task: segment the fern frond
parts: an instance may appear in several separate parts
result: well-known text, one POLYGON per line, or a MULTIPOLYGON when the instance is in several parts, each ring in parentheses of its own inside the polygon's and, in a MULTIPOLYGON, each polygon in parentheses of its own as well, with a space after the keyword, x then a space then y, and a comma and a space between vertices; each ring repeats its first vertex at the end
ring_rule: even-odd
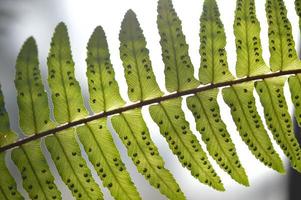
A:
POLYGON ((157 83, 152 69, 152 65, 149 56, 148 50, 146 47, 146 42, 141 28, 135 14, 131 9, 125 15, 121 26, 121 30, 119 35, 120 43, 120 53, 121 59, 123 63, 124 71, 126 79, 128 86, 128 94, 131 101, 135 102, 149 99, 161 96, 163 95, 157 83))
POLYGON ((103 185, 109 189, 112 195, 115 199, 122 200, 137 200, 141 198, 128 173, 126 167, 122 161, 119 153, 114 143, 110 132, 107 126, 107 119, 101 119, 96 121, 89 123, 84 126, 77 128, 77 131, 79 138, 85 149, 91 162, 96 170, 97 173, 103 182, 103 185))
POLYGON ((151 116, 160 128, 160 132, 165 138, 168 143, 170 148, 173 152, 178 158, 182 165, 190 170, 192 175, 196 178, 201 182, 206 184, 218 190, 224 190, 223 184, 213 168, 195 135, 193 135, 190 129, 189 124, 185 119, 184 113, 181 108, 182 99, 180 98, 169 100, 170 101, 165 101, 157 105, 153 105, 149 108, 151 116))
POLYGON ((64 123, 73 121, 87 116, 87 112, 84 106, 79 84, 77 80, 75 80, 74 69, 74 63, 72 58, 70 44, 66 26, 61 22, 56 28, 52 39, 50 52, 47 60, 48 68, 48 82, 51 89, 51 94, 54 106, 54 114, 55 118, 58 123, 64 123))
MULTIPOLYGON (((121 159, 110 132, 107 126, 107 119, 101 119, 86 124, 83 126, 77 128, 78 136, 86 151, 90 160, 102 181, 104 186, 108 188, 115 199, 122 200, 141 199, 140 196, 129 175, 124 164, 121 159)), ((94 31, 88 43, 87 73, 90 95, 90 104, 94 112, 101 112, 110 110, 110 109, 124 105, 124 101, 119 94, 119 88, 114 76, 114 70, 110 62, 110 57, 105 34, 102 27, 97 27, 94 31)))
POLYGON ((71 191, 73 196, 77 199, 92 200, 99 200, 103 199, 103 196, 98 185, 96 183, 93 178, 89 168, 87 166, 85 161, 81 155, 81 151, 76 141, 75 137, 75 130, 72 128, 58 133, 54 136, 47 137, 45 141, 47 147, 62 179, 71 191))
POLYGON ((5 153, 0 153, 0 177, 1 175, 0 184, 0 199, 5 200, 12 200, 10 199, 17 200, 22 200, 24 199, 17 190, 16 182, 9 172, 5 163, 5 153))
POLYGON ((9 117, 5 107, 4 98, 1 87, 1 84, 0 86, 0 147, 10 144, 16 141, 17 137, 17 135, 13 132, 11 130, 9 121, 9 117))
POLYGON ((288 110, 286 102, 284 97, 283 88, 285 82, 285 78, 274 78, 272 79, 266 79, 262 81, 255 82, 256 91, 259 95, 261 103, 264 108, 264 113, 266 122, 276 141, 278 143, 285 154, 290 160, 293 166, 297 171, 301 171, 301 161, 300 148, 298 143, 294 135, 294 131, 292 122, 288 110))
POLYGON ((87 74, 89 89, 90 99, 90 104, 93 111, 97 113, 110 110, 116 108, 123 106, 125 103, 121 97, 119 93, 119 88, 114 76, 116 76, 110 60, 110 56, 107 43, 105 34, 101 26, 95 27, 95 29, 88 43, 87 49, 88 51, 88 55, 86 61, 88 67, 86 75, 87 74))
POLYGON ((255 103, 255 99, 253 95, 254 86, 253 82, 238 85, 223 89, 223 96, 225 101, 231 109, 231 113, 234 121, 236 125, 242 139, 248 145, 249 149, 255 157, 267 166, 272 168, 280 173, 284 173, 284 170, 282 162, 279 156, 276 152, 265 129, 260 117, 257 111, 255 103))
POLYGON ((31 135, 48 129, 53 127, 49 119, 49 111, 47 94, 42 83, 39 67, 38 54, 36 44, 34 39, 31 37, 26 40, 26 41, 22 47, 18 56, 16 64, 16 71, 15 84, 18 94, 17 98, 19 110, 19 118, 20 126, 23 131, 26 135, 31 135))
POLYGON ((169 92, 177 91, 177 92, 197 87, 199 83, 194 77, 194 68, 190 59, 188 52, 188 45, 186 42, 185 37, 182 31, 181 21, 177 15, 173 7, 171 0, 158 0, 158 12, 157 23, 161 39, 160 42, 162 50, 162 55, 165 66, 165 79, 166 87, 169 92))
POLYGON ((296 55, 295 45, 292 34, 292 28, 290 23, 287 17, 287 11, 285 6, 283 0, 266 0, 266 12, 269 28, 268 33, 269 31, 269 38, 270 60, 270 64, 272 72, 280 70, 280 71, 301 68, 301 63, 298 58, 297 53, 296 55))
POLYGON ((288 81, 291 94, 291 98, 294 105, 295 110, 294 115, 299 126, 301 126, 301 100, 300 102, 301 97, 300 93, 301 89, 301 74, 296 74, 298 75, 290 76, 288 80, 288 81))
MULTIPOLYGON (((18 200, 22 200, 24 199, 17 190, 16 182, 15 181, 9 172, 7 167, 5 163, 5 157, 6 153, 1 151, 0 156, 0 199, 7 200, 14 199, 18 200)), ((1 88, 1 84, 0 87, 0 146, 6 145, 11 143, 15 141, 17 137, 16 134, 11 131, 10 127, 8 114, 5 108, 4 99, 4 97, 1 88)))
MULTIPOLYGON (((47 96, 42 84, 38 61, 37 49, 34 38, 30 37, 24 44, 17 59, 16 66, 16 76, 15 83, 18 95, 18 101, 21 129, 28 135, 36 134, 40 131, 53 125, 49 119, 49 112, 47 96)), ((61 199, 61 194, 54 183, 54 178, 51 173, 41 150, 40 139, 23 145, 12 151, 12 159, 20 171, 22 176, 23 184, 24 188, 32 199, 50 199, 54 197, 57 199, 61 199)))
POLYGON ((114 128, 119 135, 122 140, 128 151, 128 154, 132 159, 138 170, 150 183, 154 187, 159 189, 161 193, 168 197, 170 199, 185 199, 185 197, 172 175, 168 170, 164 168, 164 162, 150 136, 150 134, 143 119, 140 109, 137 109, 125 112, 117 116, 113 116, 111 120, 114 128))
POLYGON ((201 25, 200 33, 200 37, 201 45, 200 47, 201 63, 199 71, 199 79, 202 84, 223 82, 226 81, 233 80, 234 78, 230 71, 228 69, 227 57, 225 49, 226 42, 226 38, 223 25, 220 19, 220 14, 215 0, 205 0, 204 2, 202 15, 200 19, 200 27, 201 25))
MULTIPOLYGON (((54 106, 54 115, 56 120, 61 123, 70 122, 79 118, 85 117, 87 114, 86 108, 84 107, 79 84, 74 75, 74 66, 71 53, 71 48, 69 42, 69 38, 66 25, 61 22, 56 28, 52 39, 48 62, 49 75, 48 79, 50 88, 52 93, 52 99, 54 106)), ((80 148, 75 138, 75 128, 71 128, 55 134, 46 138, 45 143, 48 149, 62 179, 69 188, 76 199, 94 199, 96 200, 103 199, 103 195, 95 181, 84 159, 81 155, 80 148)))
POLYGON ((12 159, 18 168, 21 173, 23 184, 24 189, 28 192, 30 199, 41 199, 45 200, 62 199, 61 194, 54 182, 54 178, 51 173, 41 150, 41 145, 39 139, 23 145, 19 148, 12 150, 12 159))
POLYGON ((236 68, 236 72, 238 77, 251 76, 262 74, 269 72, 269 69, 265 63, 262 57, 262 50, 260 36, 260 25, 258 20, 256 16, 256 11, 255 4, 254 0, 237 0, 237 2, 235 14, 234 29, 237 57, 236 68))
POLYGON ((241 164, 237 154, 236 149, 232 141, 225 125, 221 118, 220 113, 219 107, 217 101, 218 90, 216 89, 196 94, 198 95, 187 98, 187 104, 189 108, 193 114, 196 122, 196 127, 198 131, 202 134, 202 138, 205 143, 210 154, 216 161, 222 169, 223 169, 235 180, 239 183, 245 185, 249 185, 248 178, 244 169, 241 164))

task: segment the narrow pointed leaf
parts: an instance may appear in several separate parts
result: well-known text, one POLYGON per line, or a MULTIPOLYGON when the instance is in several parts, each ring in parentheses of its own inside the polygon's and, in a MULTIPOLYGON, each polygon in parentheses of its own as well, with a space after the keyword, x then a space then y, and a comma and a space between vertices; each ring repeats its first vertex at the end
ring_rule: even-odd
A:
POLYGON ((0 177, 1 175, 0 182, 0 199, 5 200, 22 200, 24 199, 17 190, 16 182, 10 174, 5 163, 5 153, 0 153, 0 177))
POLYGON ((102 119, 92 122, 78 128, 77 131, 79 138, 85 149, 88 155, 89 159, 93 165, 102 181, 104 186, 108 188, 115 199, 122 200, 137 200, 141 198, 128 173, 124 164, 121 159, 120 155, 113 141, 111 134, 108 129, 106 119, 102 119))
MULTIPOLYGON (((103 182, 104 186, 108 188, 114 198, 120 200, 127 199, 140 199, 140 196, 129 175, 121 159, 108 128, 106 119, 101 119, 77 128, 78 136, 86 151, 90 160, 103 182)), ((115 73, 110 61, 110 57, 104 30, 99 26, 94 31, 88 43, 88 55, 87 62, 88 66, 87 73, 90 95, 90 104, 94 112, 98 112, 107 111, 113 108, 119 107, 125 104, 124 100, 120 96, 118 85, 114 76, 115 73)))
POLYGON ((201 133, 203 141, 205 142, 208 150, 213 159, 215 159, 219 166, 230 175, 233 179, 242 184, 248 186, 249 184, 248 178, 244 169, 241 164, 239 159, 234 145, 232 141, 224 123, 221 118, 220 113, 219 107, 217 103, 217 99, 218 89, 199 93, 195 95, 187 98, 187 104, 189 108, 193 114, 196 122, 196 126, 197 130, 201 133))
POLYGON ((5 107, 4 101, 4 97, 1 88, 1 84, 0 87, 0 147, 10 144, 16 141, 17 137, 15 133, 11 131, 8 114, 5 107))
POLYGON ((161 38, 160 42, 162 50, 162 55, 165 66, 165 81, 166 87, 169 92, 180 91, 191 89, 196 87, 200 84, 194 77, 194 68, 189 56, 188 49, 188 45, 186 41, 185 36, 182 31, 181 21, 177 15, 173 7, 171 0, 159 0, 158 5, 158 14, 157 21, 159 32, 161 38))
POLYGON ((131 101, 141 101, 161 96, 163 94, 160 89, 156 81, 155 76, 152 69, 152 65, 149 56, 148 50, 146 47, 146 42, 141 28, 135 14, 131 9, 126 13, 122 22, 121 29, 119 37, 120 41, 120 55, 123 62, 124 71, 126 79, 128 86, 128 94, 131 101))
POLYGON ((16 71, 15 84, 18 94, 17 99, 19 110, 20 127, 26 135, 30 135, 43 131, 52 127, 49 118, 49 111, 47 94, 44 89, 42 82, 41 77, 39 66, 38 55, 36 44, 34 39, 31 36, 24 44, 21 49, 17 59, 16 66, 16 71))
POLYGON ((220 14, 215 0, 205 0, 204 2, 202 15, 200 21, 201 26, 200 35, 201 44, 200 49, 201 61, 201 65, 199 71, 199 79, 202 84, 213 83, 228 81, 234 79, 233 75, 232 75, 228 69, 227 57, 225 49, 226 42, 226 38, 224 30, 224 27, 220 18, 220 14))
POLYGON ((165 138, 174 154, 176 154, 178 158, 182 165, 190 170, 192 175, 196 178, 201 182, 206 184, 218 190, 224 190, 223 184, 221 182, 220 177, 216 173, 208 159, 206 153, 204 152, 195 135, 193 135, 190 129, 189 124, 185 119, 184 113, 181 108, 182 98, 178 98, 173 100, 165 101, 159 104, 150 106, 150 113, 152 118, 157 124, 160 128, 160 132, 165 138))
POLYGON ((293 103, 295 107, 294 112, 295 110, 295 117, 297 121, 299 126, 301 127, 301 92, 300 94, 301 88, 301 75, 300 74, 293 76, 289 77, 288 81, 290 89, 291 94, 291 98, 293 103))
MULTIPOLYGON (((7 200, 14 199, 19 200, 24 199, 17 190, 16 182, 15 181, 9 172, 7 167, 5 163, 5 152, 1 152, 0 155, 0 199, 7 200)), ((16 134, 11 131, 10 127, 8 114, 5 108, 4 99, 1 88, 1 84, 0 87, 0 147, 11 143, 15 141, 17 137, 16 134)))
MULTIPOLYGON (((46 129, 53 127, 53 123, 49 120, 49 111, 47 95, 42 84, 38 61, 37 49, 34 38, 30 37, 24 44, 18 56, 16 66, 16 74, 15 83, 18 95, 18 101, 20 120, 20 125, 23 132, 28 135, 35 134, 46 129)), ((19 148, 12 151, 12 158, 22 175, 23 183, 24 188, 32 199, 52 199, 52 197, 59 199, 61 199, 61 195, 53 181, 54 179, 50 171, 46 161, 42 153, 40 145, 40 139, 21 146, 19 148)))
POLYGON ((121 98, 119 91, 118 85, 115 79, 115 73, 110 60, 110 56, 106 39, 103 29, 99 25, 94 31, 89 41, 87 48, 88 52, 88 56, 86 60, 88 66, 87 73, 89 87, 90 99, 90 104, 94 112, 98 113, 103 111, 107 111, 124 105, 125 103, 121 98))
POLYGON ((259 95, 261 103, 264 108, 264 113, 266 122, 276 141, 280 146, 284 152, 286 156, 290 159, 293 169, 294 167, 297 171, 301 171, 301 153, 299 145, 294 135, 294 131, 292 122, 289 114, 287 105, 284 97, 283 88, 286 78, 274 78, 272 79, 267 79, 263 81, 259 81, 255 83, 256 90, 259 95))
POLYGON ((33 199, 45 200, 62 199, 61 194, 58 190, 54 182, 54 179, 50 171, 46 161, 41 150, 40 143, 39 139, 38 140, 23 145, 16 149, 12 150, 12 159, 18 168, 21 173, 23 184, 24 189, 28 192, 30 198, 33 199))
MULTIPOLYGON (((61 123, 72 122, 70 121, 85 117, 87 114, 86 108, 84 106, 79 84, 74 75, 74 64, 73 64, 67 28, 62 22, 56 28, 52 39, 48 62, 49 75, 48 79, 52 95, 52 99, 54 106, 54 115, 56 120, 61 123)), ((81 154, 80 148, 75 137, 75 129, 71 128, 60 132, 46 138, 45 140, 47 148, 48 149, 62 179, 69 188, 76 199, 103 199, 102 194, 98 186, 93 178, 89 169, 84 159, 81 154)))
POLYGON ((301 68, 301 63, 298 58, 295 48, 295 45, 292 34, 292 28, 290 23, 287 17, 287 11, 285 6, 283 0, 266 0, 266 12, 268 21, 269 29, 269 36, 270 60, 271 71, 283 71, 293 69, 301 68))
POLYGON ((111 121, 114 128, 118 134, 128 151, 128 154, 132 159, 138 170, 149 182, 152 186, 159 189, 161 193, 170 199, 185 199, 185 197, 172 175, 168 170, 164 168, 164 162, 151 138, 148 130, 142 116, 140 108, 134 110, 128 111, 116 116, 112 117, 111 121))
POLYGON ((237 56, 236 69, 236 73, 238 77, 253 76, 266 73, 270 70, 265 63, 262 57, 262 50, 260 36, 260 25, 258 20, 256 16, 256 11, 255 4, 254 0, 237 0, 237 2, 235 14, 234 29, 237 56))
POLYGON ((79 84, 77 80, 75 80, 74 69, 74 63, 72 58, 71 51, 67 29, 64 23, 60 23, 56 28, 52 39, 51 46, 48 59, 48 82, 51 89, 52 98, 54 106, 54 114, 56 121, 60 123, 64 123, 76 120, 87 116, 87 112, 83 104, 83 101, 79 84))
POLYGON ((249 83, 246 83, 226 88, 223 89, 223 96, 225 101, 231 109, 231 113, 234 121, 242 139, 246 144, 254 156, 264 164, 269 167, 281 173, 285 172, 282 162, 279 156, 275 150, 267 133, 262 122, 257 110, 255 103, 255 99, 253 95, 254 86, 253 82, 249 83))
POLYGON ((66 184, 71 191, 73 195, 76 199, 93 200, 99 200, 104 198, 98 186, 94 180, 90 171, 86 164, 86 162, 81 155, 81 151, 78 145, 74 136, 75 132, 74 129, 69 129, 55 134, 54 136, 50 136, 45 139, 45 142, 47 147, 62 179, 66 184))

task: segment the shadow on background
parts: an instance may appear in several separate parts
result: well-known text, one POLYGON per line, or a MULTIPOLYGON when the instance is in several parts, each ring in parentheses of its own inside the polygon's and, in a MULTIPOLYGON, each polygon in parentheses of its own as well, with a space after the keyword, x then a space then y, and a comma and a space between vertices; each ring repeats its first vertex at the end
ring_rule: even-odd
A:
MULTIPOLYGON (((288 186, 288 200, 300 200, 301 198, 301 177, 300 173, 291 168, 290 168, 288 176, 289 181, 287 182, 289 183, 288 186)), ((294 121, 295 127, 295 131, 296 137, 299 143, 300 145, 301 143, 301 130, 296 121, 295 119, 294 121)))

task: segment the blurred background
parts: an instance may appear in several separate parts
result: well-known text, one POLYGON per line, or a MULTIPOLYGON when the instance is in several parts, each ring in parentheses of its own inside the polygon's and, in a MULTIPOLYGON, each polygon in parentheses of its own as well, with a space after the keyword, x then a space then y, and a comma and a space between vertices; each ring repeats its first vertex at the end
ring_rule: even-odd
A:
MULTIPOLYGON (((156 23, 157 7, 157 0, 0 0, 0 82, 5 96, 6 106, 9 113, 12 127, 17 133, 21 134, 18 124, 18 110, 16 100, 16 93, 14 85, 15 68, 15 60, 22 43, 30 36, 34 36, 38 43, 40 63, 44 83, 47 89, 47 71, 46 62, 52 34, 55 27, 59 22, 63 21, 68 25, 73 55, 75 63, 76 76, 80 83, 86 104, 88 99, 87 80, 85 75, 86 69, 86 44, 94 28, 99 25, 103 26, 106 33, 110 50, 112 63, 114 67, 123 98, 128 100, 126 83, 123 74, 123 68, 119 56, 119 43, 118 36, 121 22, 125 13, 129 9, 133 9, 137 15, 146 38, 155 74, 161 88, 164 89, 164 67, 161 57, 161 49, 159 45, 159 36, 156 23)), ((176 157, 171 153, 165 140, 160 134, 157 126, 151 119, 147 108, 143 109, 144 116, 149 128, 151 135, 166 163, 166 167, 172 172, 183 191, 189 200, 196 200, 200 199, 209 200, 229 199, 234 200, 296 200, 301 199, 301 175, 290 169, 288 161, 275 143, 274 145, 284 162, 287 170, 286 175, 281 175, 264 166, 252 156, 245 144, 241 141, 232 119, 228 108, 219 95, 219 101, 223 120, 228 126, 228 130, 235 144, 242 163, 246 170, 250 181, 250 187, 245 187, 237 184, 211 160, 211 162, 222 179, 227 192, 218 192, 200 183, 190 175, 189 171, 181 167, 176 157)), ((183 30, 190 48, 189 52, 195 69, 196 78, 200 62, 199 50, 199 20, 202 10, 203 0, 173 0, 175 8, 183 24, 183 30)), ((233 27, 234 13, 236 0, 227 1, 217 0, 225 27, 227 38, 227 51, 230 70, 235 74, 236 53, 234 40, 233 27)), ((155 200, 165 199, 158 191, 152 188, 136 170, 117 135, 112 128, 114 140, 120 151, 123 159, 143 199, 150 200, 155 200)), ((257 18, 261 23, 261 36, 264 57, 267 63, 269 59, 267 29, 264 5, 266 1, 256 0, 257 18)), ((295 12, 293 0, 285 0, 288 11, 288 16, 292 24, 294 37, 298 48, 300 47, 298 18, 295 12)), ((63 198, 67 200, 73 199, 69 191, 60 178, 43 144, 44 153, 58 184, 63 193, 63 198)), ((28 195, 22 187, 20 175, 15 166, 8 157, 9 169, 17 180, 19 191, 28 199, 28 195)), ((193 116, 183 103, 183 109, 192 129, 205 149, 198 132, 196 131, 193 116)), ((107 189, 103 188, 100 180, 92 169, 96 180, 101 187, 106 199, 112 199, 107 189)), ((288 105, 292 112, 292 101, 287 98, 288 105)), ((258 103, 258 111, 262 116, 263 110, 258 103)), ((290 97, 286 86, 286 97, 290 97)), ((300 131, 296 127, 297 136, 300 131)))

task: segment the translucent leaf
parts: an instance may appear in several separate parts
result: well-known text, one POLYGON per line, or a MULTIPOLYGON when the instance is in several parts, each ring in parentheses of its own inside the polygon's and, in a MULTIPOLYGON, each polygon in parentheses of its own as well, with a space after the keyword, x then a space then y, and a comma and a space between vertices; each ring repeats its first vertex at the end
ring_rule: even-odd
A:
POLYGON ((194 77, 194 68, 190 59, 188 51, 188 45, 186 42, 185 37, 182 31, 181 21, 177 15, 173 7, 171 0, 159 0, 158 5, 158 14, 157 21, 159 32, 161 38, 160 42, 162 50, 162 55, 165 66, 165 81, 166 87, 169 92, 180 91, 191 89, 196 87, 200 84, 194 77))
POLYGON ((235 14, 234 29, 237 56, 236 69, 238 77, 253 76, 266 73, 270 70, 265 63, 262 57, 262 50, 260 36, 260 26, 259 22, 256 17, 256 13, 255 4, 254 0, 237 0, 237 2, 235 14))
POLYGON ((119 37, 120 41, 120 55, 123 62, 124 71, 126 79, 128 86, 128 94, 131 101, 141 101, 161 96, 163 94, 160 90, 156 81, 155 76, 153 72, 151 62, 149 58, 148 48, 147 50, 146 46, 146 42, 141 28, 135 14, 131 9, 126 13, 122 22, 121 29, 119 37))
POLYGON ((208 159, 206 154, 203 150, 197 139, 190 129, 189 124, 186 120, 183 112, 181 108, 182 99, 180 98, 169 100, 170 101, 164 101, 159 104, 150 106, 150 113, 152 118, 157 124, 160 128, 160 132, 165 138, 168 143, 170 148, 173 152, 178 158, 182 165, 190 170, 192 175, 196 178, 201 182, 206 184, 218 190, 224 190, 223 184, 221 182, 220 177, 216 173, 208 159))
POLYGON ((301 64, 296 54, 295 45, 292 34, 292 28, 290 23, 287 17, 287 11, 285 6, 283 0, 266 0, 266 10, 269 28, 268 33, 269 31, 269 36, 270 60, 271 69, 274 73, 274 71, 282 71, 294 69, 301 68, 301 64))
POLYGON ((203 141, 205 142, 209 153, 216 161, 220 167, 230 175, 233 179, 242 184, 248 186, 249 184, 248 178, 243 167, 242 166, 239 159, 234 145, 226 128, 226 126, 222 120, 220 114, 219 105, 218 107, 217 98, 218 91, 219 90, 215 89, 204 92, 198 93, 195 95, 187 98, 187 104, 189 108, 193 114, 196 122, 196 126, 197 130, 201 133, 203 141))
POLYGON ((66 26, 61 22, 56 28, 52 39, 51 46, 48 59, 48 82, 51 89, 52 99, 54 106, 54 114, 56 121, 60 123, 64 123, 76 120, 87 116, 87 112, 83 104, 83 101, 79 84, 77 80, 75 80, 74 69, 74 63, 72 58, 68 35, 66 26))
POLYGON ((295 110, 295 117, 297 121, 299 126, 301 127, 301 93, 300 95, 301 87, 301 75, 300 74, 293 76, 289 77, 288 81, 290 89, 291 94, 291 98, 293 103, 295 107, 294 112, 295 110))
POLYGON ((94 31, 89 41, 87 48, 88 52, 88 56, 86 60, 88 66, 87 73, 88 82, 89 86, 90 100, 90 104, 94 112, 98 113, 103 111, 107 111, 124 105, 125 103, 121 98, 119 91, 118 85, 114 77, 115 73, 110 60, 110 56, 107 43, 105 34, 102 27, 98 26, 94 31))
POLYGON ((81 155, 81 151, 76 141, 75 136, 75 132, 72 128, 60 132, 46 138, 45 143, 48 149, 62 179, 66 184, 71 191, 73 196, 77 199, 88 200, 97 200, 104 199, 98 185, 96 184, 88 167, 87 166, 85 161, 81 155))
POLYGON ((264 108, 264 113, 267 124, 275 139, 291 162, 292 166, 298 171, 301 171, 301 153, 299 145, 294 135, 293 125, 288 110, 286 102, 284 97, 283 88, 286 78, 273 78, 271 79, 266 79, 263 81, 259 81, 255 83, 256 90, 260 97, 261 103, 264 108))
POLYGON ((12 159, 18 168, 21 173, 23 184, 24 189, 28 192, 30 198, 36 200, 34 199, 45 200, 62 199, 61 194, 58 190, 54 182, 54 179, 50 171, 46 161, 42 153, 40 145, 40 141, 37 140, 23 145, 16 149, 12 150, 12 159))
POLYGON ((19 120, 20 126, 23 131, 26 135, 31 135, 43 131, 52 127, 49 118, 49 111, 47 94, 44 89, 39 68, 38 54, 36 44, 34 38, 30 37, 26 41, 22 47, 18 56, 16 64, 16 71, 15 84, 18 94, 17 99, 19 110, 19 120))
POLYGON ((5 163, 5 153, 0 153, 0 194, 0 199, 5 200, 22 200, 24 199, 17 190, 16 182, 10 174, 5 163))
POLYGON ((248 145, 249 149, 257 159, 267 166, 272 168, 277 171, 281 173, 285 172, 282 162, 279 156, 275 150, 261 120, 261 118, 258 113, 255 103, 255 99, 253 95, 254 86, 253 81, 249 83, 245 83, 226 88, 223 89, 223 96, 225 101, 231 109, 231 113, 234 121, 238 130, 243 141, 248 145))
POLYGON ((101 120, 94 121, 76 129, 80 140, 84 147, 88 155, 89 159, 93 165, 102 181, 104 186, 108 188, 115 199, 122 200, 132 200, 141 199, 141 198, 135 187, 125 166, 121 159, 120 155, 113 141, 111 134, 108 129, 106 119, 99 119, 101 120))
POLYGON ((164 168, 164 162, 151 138, 148 130, 142 116, 140 109, 134 109, 112 117, 111 121, 114 128, 118 134, 122 141, 126 147, 129 155, 132 159, 134 163, 137 167, 139 173, 140 173, 148 180, 151 185, 160 190, 160 192, 170 199, 185 199, 185 197, 172 175, 168 170, 164 168))
POLYGON ((301 1, 299 0, 295 0, 295 7, 297 14, 299 17, 299 28, 301 32, 301 1))
POLYGON ((16 134, 11 131, 10 127, 8 114, 5 108, 4 99, 4 97, 1 88, 1 84, 0 86, 0 147, 10 144, 16 141, 17 137, 16 134))
POLYGON ((199 71, 199 79, 202 84, 213 83, 228 81, 234 79, 234 78, 228 69, 227 57, 225 49, 226 42, 226 38, 224 30, 224 27, 220 18, 220 14, 215 0, 205 0, 204 2, 202 16, 201 14, 200 25, 201 25, 200 34, 201 46, 200 44, 201 65, 199 71))

